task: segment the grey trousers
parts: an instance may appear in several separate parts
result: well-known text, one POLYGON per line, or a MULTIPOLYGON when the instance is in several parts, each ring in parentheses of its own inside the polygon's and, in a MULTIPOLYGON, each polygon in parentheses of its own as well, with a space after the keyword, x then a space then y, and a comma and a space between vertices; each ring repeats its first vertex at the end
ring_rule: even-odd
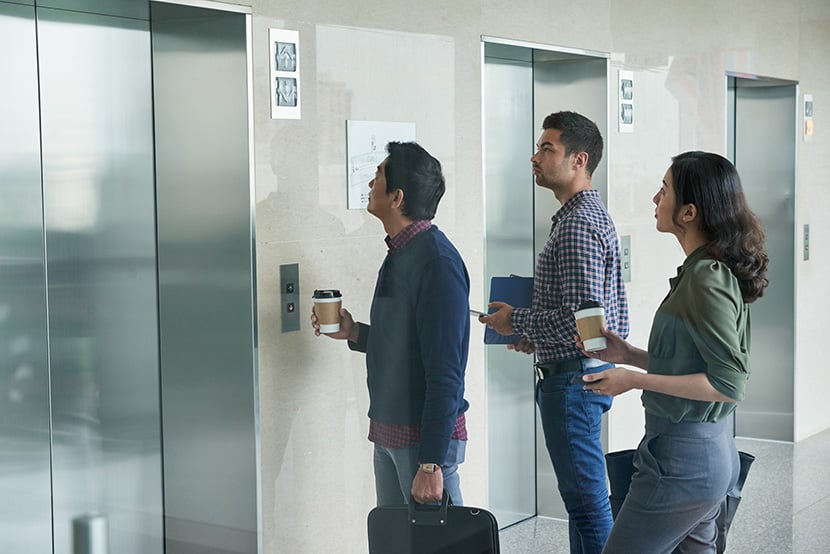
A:
MULTIPOLYGON (((412 483, 418 468, 418 445, 402 448, 387 448, 374 444, 374 469, 376 488, 377 506, 407 504, 409 501, 412 483)), ((460 486, 460 477, 457 472, 459 464, 464 461, 467 441, 457 440, 450 440, 446 460, 441 464, 444 483, 444 488, 448 493, 453 504, 460 506, 463 502, 460 486)))
POLYGON ((621 508, 604 549, 603 554, 622 554, 715 553, 717 534, 716 521, 722 500, 736 482, 739 469, 739 459, 728 418, 717 423, 674 423, 664 418, 646 414, 646 432, 634 457, 635 471, 629 492, 621 508))

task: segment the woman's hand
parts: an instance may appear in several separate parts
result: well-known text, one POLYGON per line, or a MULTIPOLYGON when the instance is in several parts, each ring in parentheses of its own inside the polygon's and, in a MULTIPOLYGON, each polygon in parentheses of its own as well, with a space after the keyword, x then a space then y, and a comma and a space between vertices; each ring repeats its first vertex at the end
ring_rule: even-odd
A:
POLYGON ((631 346, 623 339, 614 333, 603 327, 601 330, 602 335, 606 338, 606 348, 602 350, 591 352, 587 352, 582 341, 577 334, 575 337, 576 344, 585 356, 597 359, 611 363, 631 363, 630 358, 631 346))
POLYGON ((636 388, 637 388, 637 376, 643 374, 640 372, 621 367, 615 367, 607 370, 594 373, 590 373, 583 376, 584 385, 582 389, 592 391, 597 394, 615 396, 636 388))

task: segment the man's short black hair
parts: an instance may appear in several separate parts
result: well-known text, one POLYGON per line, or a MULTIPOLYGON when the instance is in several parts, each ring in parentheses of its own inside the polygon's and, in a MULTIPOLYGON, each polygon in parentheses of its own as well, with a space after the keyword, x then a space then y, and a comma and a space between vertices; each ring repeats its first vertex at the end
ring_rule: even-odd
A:
POLYGON ((404 193, 402 209, 402 214, 413 220, 433 220, 439 202, 445 191, 445 181, 439 161, 428 153, 423 147, 414 142, 393 142, 387 144, 386 149, 389 154, 385 168, 385 177, 387 188, 387 195, 400 188, 404 193))
POLYGON ((602 136, 596 124, 581 114, 569 111, 561 111, 548 115, 545 119, 542 126, 544 130, 553 129, 561 131, 560 140, 566 149, 565 156, 580 152, 585 152, 589 155, 586 170, 591 176, 602 158, 603 144, 602 136))

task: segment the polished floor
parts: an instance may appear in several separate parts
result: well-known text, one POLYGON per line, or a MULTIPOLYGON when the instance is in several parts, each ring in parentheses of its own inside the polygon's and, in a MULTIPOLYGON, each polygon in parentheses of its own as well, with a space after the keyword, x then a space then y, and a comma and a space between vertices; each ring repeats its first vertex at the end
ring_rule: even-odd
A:
MULTIPOLYGON (((728 537, 727 550, 730 554, 830 554, 830 443, 830 429, 795 444, 743 439, 737 439, 739 449, 756 456, 745 485, 741 502, 728 537)), ((568 553, 567 522, 546 518, 533 518, 500 531, 501 554, 568 553)))

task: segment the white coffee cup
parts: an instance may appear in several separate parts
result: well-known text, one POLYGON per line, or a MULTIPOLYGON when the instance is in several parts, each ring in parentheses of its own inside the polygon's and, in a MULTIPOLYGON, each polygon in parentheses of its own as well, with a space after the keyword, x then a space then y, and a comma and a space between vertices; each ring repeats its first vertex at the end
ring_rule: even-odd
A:
POLYGON ((340 311, 342 304, 342 297, 339 290, 331 289, 323 289, 319 290, 315 290, 312 297, 315 307, 315 312, 320 328, 320 333, 334 333, 340 331, 340 311))
POLYGON ((601 332, 601 328, 605 326, 605 311, 603 306, 598 301, 590 300, 582 303, 574 313, 578 333, 586 351, 591 352, 602 350, 607 347, 606 339, 601 332))

